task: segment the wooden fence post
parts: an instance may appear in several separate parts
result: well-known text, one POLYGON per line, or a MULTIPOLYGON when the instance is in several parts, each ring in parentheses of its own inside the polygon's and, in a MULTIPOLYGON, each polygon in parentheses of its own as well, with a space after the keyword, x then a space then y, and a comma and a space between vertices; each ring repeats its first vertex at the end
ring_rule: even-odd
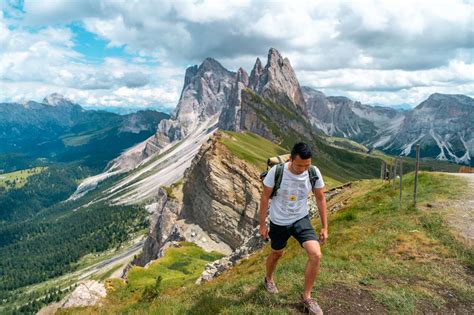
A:
POLYGON ((394 180, 394 166, 393 162, 394 164, 393 160, 390 168, 390 178, 389 183, 390 185, 390 180, 391 180, 393 184, 394 180))
POLYGON ((393 189, 395 189, 395 184, 397 169, 398 159, 395 159, 394 169, 393 174, 394 174, 393 177, 393 189))
POLYGON ((382 161, 381 164, 381 172, 380 177, 382 181, 383 184, 384 176, 384 161, 382 161))
POLYGON ((399 168, 400 176, 400 183, 399 181, 400 189, 399 206, 400 210, 402 206, 402 186, 403 188, 402 184, 403 170, 402 161, 400 161, 400 170, 399 168))
POLYGON ((414 190, 414 206, 416 206, 417 184, 418 179, 419 163, 420 146, 418 143, 416 146, 416 164, 415 173, 414 190))

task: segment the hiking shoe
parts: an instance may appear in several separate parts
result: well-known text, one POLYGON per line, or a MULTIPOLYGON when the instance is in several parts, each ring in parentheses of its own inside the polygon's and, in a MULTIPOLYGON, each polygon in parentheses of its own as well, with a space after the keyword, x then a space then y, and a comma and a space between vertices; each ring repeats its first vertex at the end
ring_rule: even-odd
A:
POLYGON ((274 282, 272 280, 271 282, 267 280, 266 276, 264 279, 264 286, 268 293, 274 294, 278 293, 278 290, 274 282))
POLYGON ((305 310, 306 310, 312 315, 323 315, 323 311, 322 310, 316 301, 317 300, 311 299, 313 298, 308 299, 304 299, 302 293, 300 296, 301 300, 301 302, 304 306, 305 310))

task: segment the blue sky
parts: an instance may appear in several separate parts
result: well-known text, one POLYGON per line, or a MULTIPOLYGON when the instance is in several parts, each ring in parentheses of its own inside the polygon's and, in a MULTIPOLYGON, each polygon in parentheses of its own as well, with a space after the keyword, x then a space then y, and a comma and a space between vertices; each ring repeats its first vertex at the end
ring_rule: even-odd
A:
POLYGON ((469 1, 310 1, 220 1, 214 0, 192 1, 143 1, 72 0, 17 1, 2 0, 1 4, 0 25, 0 102, 33 100, 40 101, 48 94, 58 92, 80 104, 93 106, 165 106, 172 108, 177 104, 187 66, 201 63, 205 57, 214 57, 230 70, 236 71, 240 67, 250 71, 257 57, 265 61, 268 48, 275 47, 290 60, 302 85, 312 86, 328 95, 344 95, 364 103, 386 105, 407 104, 416 105, 435 92, 474 95, 474 67, 473 63, 474 33, 473 3, 469 1))
POLYGON ((126 59, 131 59, 131 56, 125 52, 123 44, 121 47, 107 47, 108 41, 99 37, 93 33, 87 31, 80 23, 70 23, 72 24, 67 25, 71 30, 74 34, 74 50, 84 55, 84 61, 91 63, 103 63, 105 57, 114 57, 126 59))

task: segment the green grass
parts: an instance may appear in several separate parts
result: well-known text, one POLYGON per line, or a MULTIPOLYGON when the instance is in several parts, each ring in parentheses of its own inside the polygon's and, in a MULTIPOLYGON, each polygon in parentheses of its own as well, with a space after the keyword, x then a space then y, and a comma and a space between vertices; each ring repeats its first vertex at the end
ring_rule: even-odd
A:
MULTIPOLYGON (((266 170, 268 158, 290 153, 289 151, 270 141, 262 137, 250 132, 239 133, 228 131, 222 131, 229 137, 222 137, 221 142, 237 157, 251 164, 255 165, 258 169, 262 171, 266 170)), ((327 188, 335 187, 343 183, 328 176, 322 173, 327 188)))
MULTIPOLYGON (((166 255, 152 263, 147 268, 136 266, 129 271, 128 278, 128 283, 124 284, 120 279, 111 279, 112 288, 108 293, 107 308, 113 312, 143 312, 143 307, 148 307, 149 303, 142 300, 142 295, 146 288, 155 285, 157 277, 161 277, 160 291, 166 296, 183 288, 193 286, 195 281, 201 274, 206 264, 222 257, 222 254, 215 252, 206 252, 195 244, 186 242, 181 242, 179 247, 171 247, 166 250, 166 255)), ((67 314, 85 311, 86 313, 93 312, 95 308, 84 308, 80 309, 62 310, 58 314, 67 314)))
POLYGON ((64 145, 69 147, 80 146, 84 145, 88 143, 92 140, 94 139, 98 139, 106 137, 107 133, 113 130, 116 127, 109 127, 98 130, 81 132, 77 135, 71 135, 73 136, 67 135, 61 137, 64 144, 64 145))
POLYGON ((23 187, 28 181, 28 177, 33 175, 38 174, 46 170, 46 167, 36 167, 34 168, 26 169, 8 173, 0 174, 0 186, 8 190, 12 187, 8 183, 15 183, 14 188, 17 189, 23 187))
MULTIPOLYGON (((418 209, 410 205, 413 177, 412 173, 405 177, 404 193, 406 198, 400 210, 398 203, 398 191, 378 180, 367 180, 356 182, 348 195, 353 196, 347 206, 329 219, 330 235, 327 245, 323 246, 323 255, 320 274, 313 292, 325 310, 339 305, 351 305, 356 308, 361 301, 356 292, 365 293, 363 303, 367 303, 390 314, 432 313, 452 313, 453 307, 460 313, 474 303, 473 251, 458 243, 442 220, 442 211, 435 208, 425 209, 426 203, 441 203, 454 198, 460 198, 466 192, 463 180, 442 174, 420 173, 419 181, 418 209)), ((261 283, 264 275, 264 261, 270 250, 268 245, 262 250, 213 281, 199 286, 182 287, 187 283, 183 278, 193 271, 187 255, 167 254, 160 264, 150 266, 149 270, 141 269, 131 270, 129 286, 117 285, 116 290, 109 296, 106 308, 89 308, 67 312, 94 314, 104 313, 191 314, 285 314, 298 312, 297 297, 302 290, 304 266, 308 257, 296 241, 291 239, 275 273, 275 279, 280 291, 277 296, 270 296, 265 292, 261 283), (160 273, 168 280, 163 293, 152 303, 138 303, 138 293, 134 299, 130 297, 129 287, 140 289, 152 284, 160 273)), ((314 225, 320 226, 315 220, 314 225)))
POLYGON ((354 151, 364 152, 365 153, 369 151, 369 149, 365 146, 355 141, 349 139, 337 137, 326 137, 325 139, 331 144, 332 144, 339 147, 348 149, 354 151))
POLYGON ((183 185, 183 179, 181 179, 176 182, 168 186, 164 185, 160 188, 163 188, 166 192, 168 198, 172 199, 176 199, 176 193, 178 188, 183 185))
POLYGON ((285 154, 288 154, 288 151, 274 143, 258 135, 248 132, 239 133, 228 131, 223 132, 231 137, 221 137, 221 141, 235 156, 256 166, 262 170, 266 169, 268 158, 285 154))
POLYGON ((204 269, 204 266, 209 262, 221 258, 222 254, 215 252, 207 253, 195 244, 186 242, 182 242, 180 248, 170 248, 166 251, 166 255, 153 263, 147 268, 140 267, 136 266, 131 269, 128 275, 128 281, 129 289, 133 291, 138 289, 142 289, 148 285, 154 284, 156 278, 161 275, 163 279, 161 286, 163 290, 169 288, 173 289, 192 284, 200 275, 204 269))

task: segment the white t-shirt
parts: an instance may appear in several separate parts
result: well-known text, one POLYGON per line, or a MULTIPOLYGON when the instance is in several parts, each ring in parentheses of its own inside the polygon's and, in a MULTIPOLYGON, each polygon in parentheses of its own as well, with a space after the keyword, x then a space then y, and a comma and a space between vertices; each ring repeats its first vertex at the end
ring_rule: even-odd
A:
MULTIPOLYGON (((288 168, 290 162, 286 162, 284 166, 283 174, 281 184, 276 194, 270 201, 270 220, 277 225, 290 225, 308 214, 308 207, 307 200, 312 191, 308 173, 308 170, 298 175, 293 174, 288 168)), ((265 186, 273 188, 275 184, 276 165, 270 169, 263 182, 265 186)), ((325 185, 321 174, 318 168, 316 166, 316 171, 319 178, 315 183, 314 188, 321 188, 325 185)))

